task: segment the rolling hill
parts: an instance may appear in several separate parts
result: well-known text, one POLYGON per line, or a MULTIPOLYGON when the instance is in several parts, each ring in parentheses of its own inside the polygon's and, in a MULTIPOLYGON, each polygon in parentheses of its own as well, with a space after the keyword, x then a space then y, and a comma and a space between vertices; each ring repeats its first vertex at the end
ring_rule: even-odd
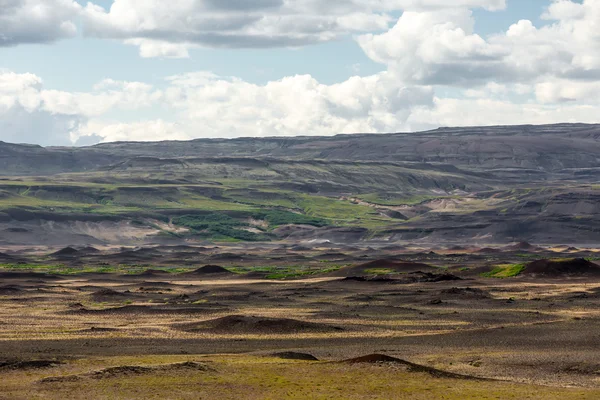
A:
POLYGON ((256 241, 321 239, 336 241, 375 240, 399 240, 452 243, 476 240, 483 243, 501 243, 522 240, 544 243, 587 243, 599 240, 600 182, 600 125, 563 124, 547 126, 518 126, 470 128, 446 128, 413 134, 349 135, 326 137, 203 139, 186 142, 110 143, 81 148, 49 147, 0 143, 0 242, 6 245, 27 244, 134 244, 191 241, 256 241))

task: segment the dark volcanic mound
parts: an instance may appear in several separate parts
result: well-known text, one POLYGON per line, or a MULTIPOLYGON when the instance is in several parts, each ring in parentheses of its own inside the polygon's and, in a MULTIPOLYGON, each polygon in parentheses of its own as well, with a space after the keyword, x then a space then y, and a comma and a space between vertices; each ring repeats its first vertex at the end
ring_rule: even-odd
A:
POLYGON ((175 327, 181 331, 192 332, 236 333, 283 334, 321 332, 330 332, 341 331, 341 328, 319 323, 315 323, 290 319, 253 316, 232 315, 203 322, 179 325, 175 327))
POLYGON ((112 289, 102 289, 92 293, 93 296, 114 297, 127 297, 126 293, 119 292, 112 289))
POLYGON ((346 360, 342 362, 352 364, 365 363, 406 363, 406 361, 393 357, 385 355, 379 354, 373 354, 369 355, 346 360))
POLYGON ((600 266, 582 258, 577 258, 573 259, 540 260, 532 262, 526 265, 522 275, 528 276, 561 277, 571 277, 581 276, 600 277, 600 266))
POLYGON ((537 251, 542 250, 542 249, 527 242, 520 242, 515 244, 504 247, 505 250, 510 251, 537 251))
POLYGON ((394 364, 404 366, 410 372, 427 373, 437 378, 466 379, 480 379, 475 377, 447 372, 430 367, 417 364, 390 356, 379 354, 373 354, 365 356, 342 361, 343 363, 354 364, 394 364))
POLYGON ((385 259, 377 260, 354 266, 343 268, 331 274, 333 276, 345 277, 369 275, 369 270, 389 270, 395 273, 408 273, 424 271, 435 271, 439 269, 429 265, 422 263, 385 259))
POLYGON ((186 275, 203 275, 224 274, 233 274, 232 272, 220 266, 214 265, 207 265, 202 267, 188 273, 183 274, 186 275))
POLYGON ((280 353, 275 353, 271 354, 271 356, 282 359, 290 360, 313 361, 319 361, 317 358, 310 354, 294 352, 278 352, 280 353))
POLYGON ((76 249, 72 247, 66 247, 64 248, 51 254, 51 256, 74 256, 80 253, 79 252, 77 249, 76 249))
POLYGON ((146 277, 161 276, 170 275, 170 273, 166 271, 152 269, 148 269, 143 272, 139 274, 138 274, 134 276, 141 277, 146 277))

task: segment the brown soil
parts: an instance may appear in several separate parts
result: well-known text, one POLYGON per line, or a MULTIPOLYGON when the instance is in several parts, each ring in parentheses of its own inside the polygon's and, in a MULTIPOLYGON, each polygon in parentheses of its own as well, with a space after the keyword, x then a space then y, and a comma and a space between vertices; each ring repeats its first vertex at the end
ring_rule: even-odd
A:
POLYGON ((212 307, 208 305, 191 305, 188 307, 177 307, 160 305, 155 307, 148 306, 128 305, 128 306, 108 308, 104 309, 89 309, 84 307, 74 310, 70 310, 66 311, 67 314, 80 315, 147 315, 154 314, 175 315, 198 314, 208 314, 227 310, 222 307, 212 307))
POLYGON ((7 285, 9 286, 4 286, 0 287, 0 295, 12 295, 16 294, 21 293, 24 291, 21 286, 13 285, 7 285))
POLYGON ((0 361, 0 371, 7 370, 19 370, 38 369, 42 369, 54 367, 63 363, 55 360, 43 360, 21 361, 12 361, 0 361))
POLYGON ((454 297, 468 299, 485 299, 490 297, 489 293, 483 290, 475 288, 463 288, 453 287, 455 288, 445 289, 439 293, 445 297, 454 297))

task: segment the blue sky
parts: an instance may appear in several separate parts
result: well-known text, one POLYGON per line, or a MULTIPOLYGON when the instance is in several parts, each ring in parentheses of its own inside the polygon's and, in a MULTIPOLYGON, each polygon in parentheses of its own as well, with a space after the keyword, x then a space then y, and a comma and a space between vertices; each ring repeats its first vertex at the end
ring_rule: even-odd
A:
MULTIPOLYGON (((87 2, 79 0, 80 8, 70 0, 45 0, 55 3, 56 14, 49 13, 43 24, 36 20, 28 26, 9 12, 5 17, 5 29, 0 25, 0 71, 4 71, 4 82, 23 80, 22 94, 6 90, 7 105, 0 109, 0 128, 10 131, 0 139, 11 140, 18 136, 47 145, 119 139, 148 140, 170 138, 254 136, 419 130, 463 121, 468 124, 496 123, 500 118, 492 113, 494 107, 505 108, 507 123, 541 123, 574 118, 593 123, 596 100, 589 91, 598 83, 571 79, 600 67, 595 59, 580 60, 586 52, 597 52, 590 30, 590 44, 578 40, 598 5, 597 1, 506 0, 504 9, 495 10, 503 0, 459 0, 456 6, 435 0, 406 1, 402 4, 425 4, 414 8, 373 9, 366 6, 369 0, 332 0, 340 6, 320 9, 306 0, 306 6, 270 5, 242 11, 211 5, 192 10, 162 10, 142 7, 138 0, 116 0, 131 9, 125 13, 110 9, 113 0, 94 0, 105 10, 85 8, 87 2), (30 131, 40 124, 21 124, 36 112, 57 124, 53 135, 30 131), (544 49, 555 41, 559 31, 572 63, 563 65, 544 49), (241 24, 222 36, 222 25, 234 24, 246 14, 268 22, 241 24), (105 89, 96 85, 106 80, 122 82, 105 89), (485 116, 467 111, 473 107, 487 107, 485 116), (207 33, 203 27, 218 20, 215 30, 207 33), (133 13, 138 14, 137 27, 128 17, 133 13), (553 18, 542 18, 552 5, 553 18), (232 115, 218 124, 214 117, 232 115), (73 34, 64 23, 72 24, 78 31, 73 34), (167 77, 188 77, 175 82, 167 77), (216 36, 224 45, 213 45, 216 36), (8 37, 7 45, 2 46, 2 37, 8 37), (531 114, 525 114, 522 107, 529 107, 531 114), (296 99, 303 108, 293 108, 296 99), (351 15, 351 23, 340 22, 351 15), (146 44, 151 53, 143 54, 146 44), (175 21, 168 26, 171 13, 175 21)), ((28 6, 41 0, 11 0, 26 14, 28 6)))

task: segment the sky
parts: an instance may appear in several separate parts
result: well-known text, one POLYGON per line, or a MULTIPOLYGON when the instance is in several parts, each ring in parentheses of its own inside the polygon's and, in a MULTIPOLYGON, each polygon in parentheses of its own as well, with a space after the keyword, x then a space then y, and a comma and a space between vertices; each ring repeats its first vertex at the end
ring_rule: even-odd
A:
POLYGON ((356 133, 412 132, 447 126, 600 122, 600 0, 170 0, 0 0, 0 137, 1 141, 47 145, 89 145, 100 142, 313 135, 356 133))

